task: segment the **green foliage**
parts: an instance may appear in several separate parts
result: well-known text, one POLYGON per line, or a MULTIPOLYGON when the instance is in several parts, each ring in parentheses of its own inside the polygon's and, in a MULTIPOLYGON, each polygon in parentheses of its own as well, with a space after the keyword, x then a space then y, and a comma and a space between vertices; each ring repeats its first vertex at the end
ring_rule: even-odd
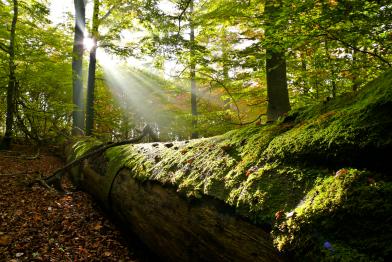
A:
MULTIPOLYGON (((66 134, 69 127, 68 122, 68 115, 72 109, 71 98, 71 81, 72 81, 69 56, 71 44, 70 40, 61 27, 56 28, 52 26, 47 18, 49 11, 46 5, 46 1, 25 1, 20 4, 16 38, 16 70, 17 86, 15 132, 17 136, 24 136, 39 143, 50 140, 56 142, 59 136, 66 134)), ((0 89, 1 101, 5 100, 6 95, 2 88, 8 80, 6 74, 7 59, 0 50, 0 64, 5 70, 1 70, 0 77, 1 88, 0 89)), ((10 14, 1 17, 0 44, 7 43, 7 29, 10 24, 10 14)), ((1 116, 5 114, 4 103, 1 103, 1 116)), ((10 6, 1 5, 1 12, 6 11, 10 6)), ((0 130, 4 122, 0 121, 0 130)))

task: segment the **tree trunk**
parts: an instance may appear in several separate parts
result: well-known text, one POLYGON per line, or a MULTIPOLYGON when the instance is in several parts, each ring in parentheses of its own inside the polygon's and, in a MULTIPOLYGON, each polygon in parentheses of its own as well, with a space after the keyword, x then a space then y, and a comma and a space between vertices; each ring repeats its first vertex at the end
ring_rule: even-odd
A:
POLYGON ((111 165, 103 155, 96 155, 95 157, 91 157, 79 168, 73 169, 73 174, 79 182, 81 187, 91 194, 112 214, 118 218, 152 250, 164 261, 280 261, 269 234, 262 228, 237 215, 234 210, 222 201, 207 196, 191 200, 181 195, 175 187, 166 186, 157 181, 139 181, 133 177, 134 171, 125 167, 118 172, 112 172, 111 165), (83 172, 82 177, 77 173, 83 172))
MULTIPOLYGON (((193 138, 197 138, 199 134, 198 133, 197 128, 198 122, 197 115, 198 117, 197 106, 197 97, 196 76, 196 71, 195 52, 194 48, 195 44, 195 38, 194 27, 193 22, 191 17, 190 26, 190 66, 191 88, 191 100, 192 122, 192 132, 191 137, 193 138)), ((192 17, 194 10, 194 4, 193 0, 191 0, 190 5, 190 14, 192 17)))
POLYGON ((94 93, 95 85, 96 63, 96 59, 97 41, 98 37, 99 17, 98 18, 99 12, 99 8, 100 2, 99 0, 95 0, 94 3, 93 19, 92 32, 92 38, 94 42, 94 46, 90 52, 90 58, 88 75, 87 98, 87 103, 86 126, 86 135, 90 136, 94 128, 94 93))
POLYGON ((13 0, 13 16, 10 35, 10 42, 8 51, 9 57, 9 80, 7 90, 7 102, 6 125, 6 129, 4 137, 0 147, 7 150, 10 146, 12 138, 14 117, 15 105, 16 87, 17 87, 15 71, 15 48, 16 26, 18 18, 18 0, 13 0))
POLYGON ((82 69, 84 48, 83 44, 85 25, 85 0, 74 0, 75 14, 75 29, 73 49, 72 65, 73 89, 73 102, 74 106, 73 115, 73 128, 72 132, 74 136, 82 133, 84 129, 84 114, 83 91, 83 80, 82 69))
POLYGON ((267 114, 267 121, 275 121, 281 116, 286 113, 290 110, 289 96, 288 93, 286 71, 286 61, 283 52, 277 52, 273 50, 269 49, 267 52, 266 68, 267 86, 268 103, 267 114))
POLYGON ((266 57, 266 68, 267 90, 268 101, 267 114, 267 122, 278 120, 277 119, 290 110, 289 94, 288 93, 286 69, 286 62, 284 49, 279 42, 274 39, 274 33, 273 26, 281 9, 282 2, 279 0, 273 1, 266 1, 265 7, 266 23, 266 38, 268 42, 267 44, 266 57))

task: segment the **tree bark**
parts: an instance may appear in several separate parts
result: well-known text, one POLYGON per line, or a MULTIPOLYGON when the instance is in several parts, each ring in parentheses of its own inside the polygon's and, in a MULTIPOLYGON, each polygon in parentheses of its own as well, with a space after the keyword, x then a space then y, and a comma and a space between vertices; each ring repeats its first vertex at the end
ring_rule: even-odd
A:
POLYGON ((94 42, 94 46, 90 52, 90 58, 88 74, 87 97, 86 131, 86 135, 90 136, 94 128, 94 93, 95 85, 96 63, 97 40, 98 38, 99 16, 99 8, 100 2, 99 0, 95 0, 94 3, 93 19, 92 32, 92 38, 94 42))
POLYGON ((152 250, 164 261, 281 261, 274 248, 269 234, 262 228, 237 215, 234 210, 222 201, 206 196, 199 199, 190 200, 181 195, 176 188, 163 185, 156 181, 139 181, 133 177, 133 170, 124 167, 117 173, 110 172, 109 164, 104 155, 96 155, 91 157, 78 169, 73 169, 73 175, 79 177, 80 186, 94 197, 112 214, 118 218, 152 250), (84 173, 81 177, 78 172, 84 173))
POLYGON ((199 135, 197 129, 198 121, 197 116, 198 118, 197 105, 197 97, 196 76, 196 72, 195 51, 194 49, 195 45, 195 38, 194 25, 192 20, 192 16, 194 11, 194 4, 193 0, 191 0, 189 8, 190 8, 190 14, 191 18, 190 25, 190 66, 191 88, 191 101, 192 123, 192 130, 191 137, 196 139, 199 135))
POLYGON ((9 78, 7 90, 7 102, 6 125, 6 129, 4 137, 0 146, 0 148, 9 149, 12 139, 14 118, 16 89, 17 87, 15 71, 16 66, 15 65, 15 48, 16 28, 18 17, 18 0, 13 0, 13 17, 11 27, 10 38, 10 42, 8 51, 9 57, 9 78))
POLYGON ((283 52, 277 52, 273 50, 267 50, 266 71, 267 69, 267 90, 268 100, 267 117, 268 121, 275 121, 281 116, 288 112, 290 109, 289 97, 288 92, 286 72, 286 62, 283 52))
POLYGON ((265 7, 266 23, 266 38, 268 42, 267 44, 266 57, 266 68, 267 90, 268 101, 267 114, 267 121, 275 121, 290 110, 290 104, 287 84, 286 63, 285 53, 284 49, 279 42, 274 39, 274 32, 273 27, 281 8, 282 2, 278 0, 266 1, 265 7))
POLYGON ((83 76, 82 72, 83 68, 83 58, 84 48, 83 44, 85 25, 85 7, 86 3, 85 0, 74 0, 75 14, 75 29, 73 49, 72 65, 73 89, 73 102, 74 106, 73 115, 73 127, 72 134, 77 135, 82 133, 84 129, 84 123, 83 82, 83 76))

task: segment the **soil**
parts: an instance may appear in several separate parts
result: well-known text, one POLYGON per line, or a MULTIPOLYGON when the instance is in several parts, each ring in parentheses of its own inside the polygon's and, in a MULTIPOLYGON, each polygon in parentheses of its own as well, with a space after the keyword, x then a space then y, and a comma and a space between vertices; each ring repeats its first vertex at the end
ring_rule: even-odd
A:
MULTIPOLYGON (((42 150, 37 158, 32 148, 28 146, 14 145, 10 151, 0 151, 0 261, 8 261, 12 262, 21 261, 150 261, 149 256, 136 239, 130 239, 130 235, 122 234, 123 230, 118 227, 109 219, 88 194, 81 192, 75 192, 65 195, 38 185, 31 187, 26 186, 32 181, 40 176, 45 177, 64 164, 59 157, 54 156, 53 151, 48 148, 42 150)), ((64 187, 70 187, 70 183, 66 181, 64 187)))

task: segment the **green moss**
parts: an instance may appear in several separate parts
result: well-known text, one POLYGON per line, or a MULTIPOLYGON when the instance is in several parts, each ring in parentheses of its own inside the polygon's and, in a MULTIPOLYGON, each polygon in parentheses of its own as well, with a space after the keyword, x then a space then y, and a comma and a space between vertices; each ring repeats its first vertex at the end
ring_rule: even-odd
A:
POLYGON ((334 101, 328 102, 331 104, 313 106, 307 109, 295 110, 290 116, 295 116, 295 126, 281 135, 274 138, 263 153, 261 157, 271 161, 276 161, 292 162, 304 160, 319 164, 357 164, 367 157, 376 158, 373 154, 392 147, 392 118, 390 114, 392 110, 392 70, 370 84, 364 91, 357 96, 347 95, 334 101))
POLYGON ((305 257, 312 260, 319 259, 342 261, 354 261, 355 257, 362 257, 365 261, 378 260, 392 255, 392 226, 390 222, 392 211, 392 183, 383 181, 381 177, 370 172, 353 169, 342 169, 340 177, 332 176, 317 179, 315 186, 307 193, 302 203, 292 211, 293 215, 280 221, 275 226, 273 233, 276 245, 280 250, 293 252, 297 258, 305 257), (327 250, 323 244, 328 241, 332 246, 332 250, 327 250))
POLYGON ((75 159, 79 158, 85 154, 92 149, 100 145, 102 145, 102 142, 96 139, 89 137, 84 137, 82 138, 78 138, 78 140, 73 143, 72 150, 73 154, 72 155, 73 159, 75 159))
MULTIPOLYGON (((179 193, 189 198, 199 198, 205 195, 218 199, 235 208, 236 212, 258 224, 272 224, 274 243, 283 252, 291 253, 299 260, 322 260, 337 261, 357 259, 377 260, 391 255, 392 224, 391 183, 386 171, 389 163, 387 158, 392 149, 392 70, 371 83, 358 96, 347 95, 324 104, 294 110, 285 118, 274 124, 235 130, 220 136, 187 142, 129 145, 113 148, 107 151, 105 155, 109 162, 106 175, 113 177, 123 166, 131 169, 132 176, 142 182, 148 180, 176 187, 179 193), (381 171, 380 175, 364 170, 365 168, 381 171), (323 247, 325 242, 331 243, 333 251, 323 247), (337 177, 333 175, 339 168, 343 174, 337 177)), ((74 149, 78 157, 100 143, 93 140, 78 142, 74 149)))

